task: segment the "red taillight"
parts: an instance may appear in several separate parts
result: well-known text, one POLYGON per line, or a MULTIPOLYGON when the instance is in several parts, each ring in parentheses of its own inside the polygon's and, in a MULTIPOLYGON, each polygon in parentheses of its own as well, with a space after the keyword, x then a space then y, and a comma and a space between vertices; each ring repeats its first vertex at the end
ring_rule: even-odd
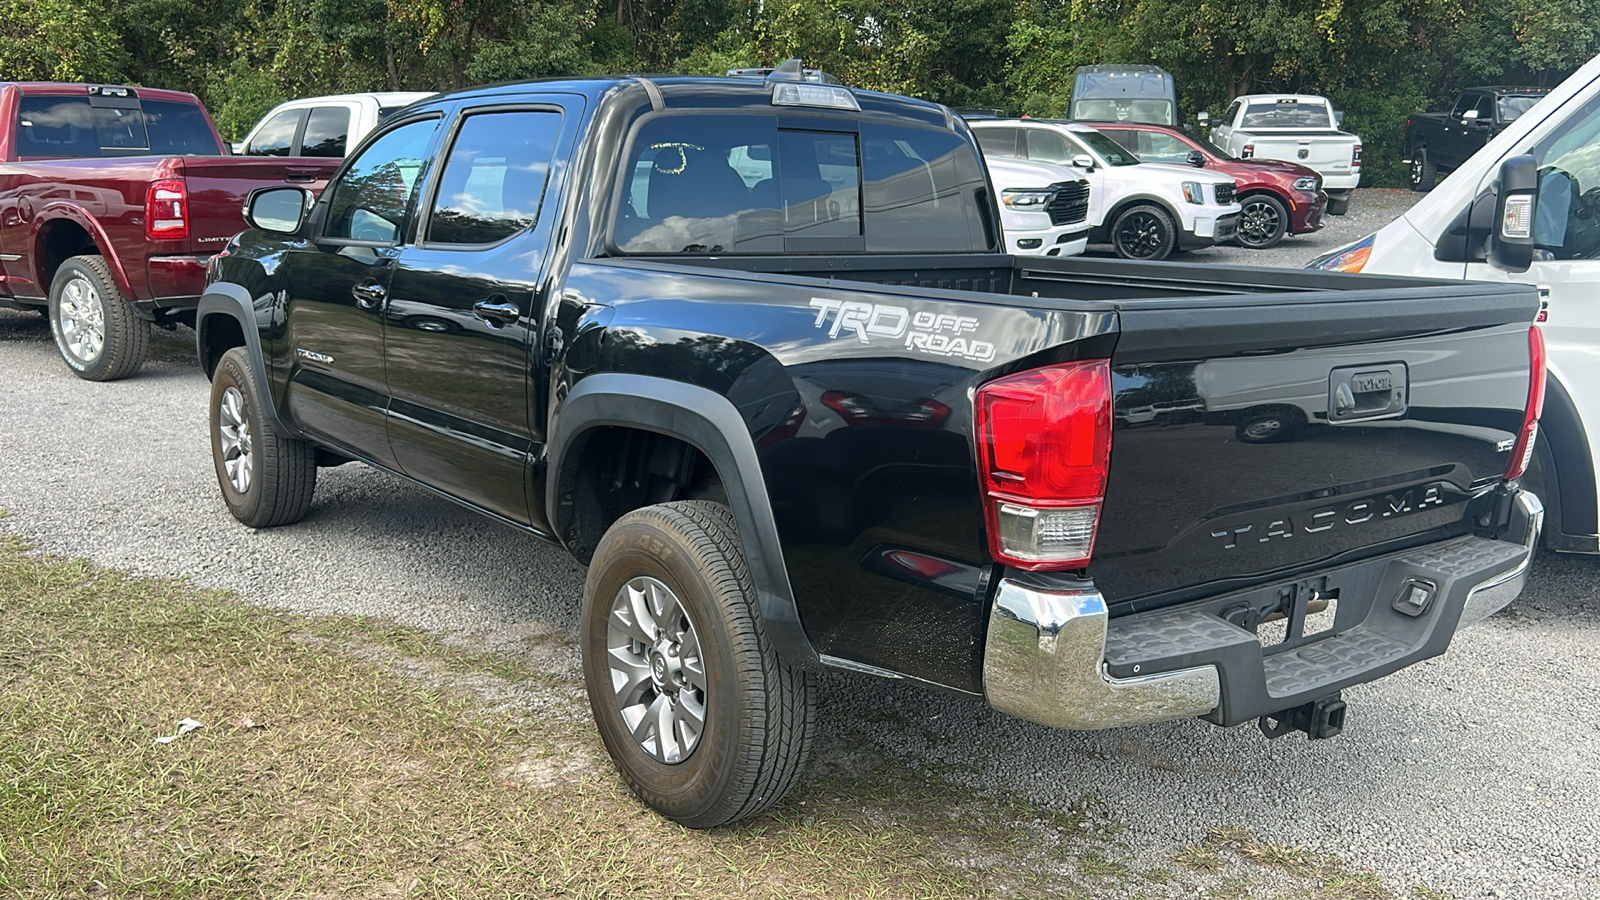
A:
POLYGON ((1351 165, 1354 169, 1360 167, 1362 160, 1362 146, 1359 144, 1355 144, 1353 148, 1351 165))
POLYGON ((1066 569, 1084 567, 1091 557, 1109 465, 1111 434, 1111 396, 1109 360, 1086 360, 1027 371, 988 383, 977 391, 975 427, 991 553, 998 562, 1029 570, 1066 569))
POLYGON ((146 235, 152 239, 182 239, 188 237, 189 229, 187 218, 187 193, 185 181, 177 180, 154 182, 148 190, 146 208, 146 235))
POLYGON ((1546 354, 1542 331, 1536 326, 1531 326, 1529 332, 1530 364, 1530 381, 1524 421, 1513 449, 1505 478, 1509 480, 1516 478, 1525 472, 1532 459, 1538 428, 1538 420, 1541 414, 1545 395, 1546 377, 1546 354))
POLYGON ((1253 158, 1255 153, 1255 148, 1253 144, 1245 144, 1242 149, 1240 158, 1245 159, 1253 158))

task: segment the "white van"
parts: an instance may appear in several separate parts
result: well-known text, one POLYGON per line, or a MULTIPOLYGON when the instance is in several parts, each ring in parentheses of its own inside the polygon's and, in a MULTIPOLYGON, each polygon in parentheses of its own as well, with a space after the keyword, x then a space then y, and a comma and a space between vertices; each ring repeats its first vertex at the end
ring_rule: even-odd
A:
POLYGON ((1600 498, 1594 462, 1600 458, 1600 57, 1594 58, 1477 152, 1407 213, 1379 231, 1313 262, 1310 267, 1353 272, 1523 282, 1538 286, 1542 300, 1538 321, 1545 337, 1548 381, 1535 455, 1525 481, 1546 503, 1546 545, 1554 550, 1600 553, 1600 498), (1523 229, 1532 236, 1524 256, 1507 264, 1488 232, 1532 212, 1523 229), (1504 195, 1537 184, 1532 210, 1507 209, 1504 195))

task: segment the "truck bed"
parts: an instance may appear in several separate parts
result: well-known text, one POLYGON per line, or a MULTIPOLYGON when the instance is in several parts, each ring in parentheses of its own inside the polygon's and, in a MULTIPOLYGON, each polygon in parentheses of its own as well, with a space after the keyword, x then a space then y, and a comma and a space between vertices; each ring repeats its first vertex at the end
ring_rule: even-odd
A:
MULTIPOLYGON (((833 339, 823 360, 810 347, 769 332, 762 343, 787 369, 809 409, 832 387, 877 385, 873 409, 908 409, 928 397, 957 410, 988 372, 1040 364, 1066 339, 1111 358, 1114 398, 1111 470, 1090 575, 1117 616, 1159 609, 1201 598, 1294 579, 1297 573, 1466 535, 1505 471, 1528 394, 1528 329, 1538 306, 1533 288, 1283 270, 1071 258, 1026 260, 1002 256, 603 259, 603 268, 757 280, 768 311, 792 303, 809 326, 818 296, 879 305, 933 303, 982 323, 973 334, 1003 332, 992 360, 929 359, 900 345, 833 339), (1330 380, 1386 372, 1403 408, 1330 422, 1330 380), (1280 416, 1277 433, 1259 433, 1265 415, 1280 416)), ((780 441, 766 451, 769 486, 790 553, 789 572, 808 628, 824 652, 970 689, 974 683, 947 670, 963 648, 924 649, 890 660, 883 648, 908 646, 976 609, 955 591, 914 603, 904 584, 891 588, 863 573, 862 554, 888 545, 939 546, 952 564, 972 567, 944 582, 978 589, 984 557, 977 485, 972 480, 970 421, 955 416, 937 434, 895 422, 891 414, 853 428, 835 428, 815 441, 780 441), (913 497, 923 511, 934 494, 944 518, 903 520, 913 497)), ((703 285, 696 295, 739 297, 749 290, 703 285)), ((969 620, 968 641, 981 639, 981 621, 969 620)), ((718 315, 739 317, 741 304, 731 301, 718 315)))

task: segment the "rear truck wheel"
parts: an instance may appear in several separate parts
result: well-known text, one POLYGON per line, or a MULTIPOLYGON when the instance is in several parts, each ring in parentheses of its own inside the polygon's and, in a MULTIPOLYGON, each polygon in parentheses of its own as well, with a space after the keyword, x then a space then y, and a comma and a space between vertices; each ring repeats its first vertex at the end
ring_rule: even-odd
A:
POLYGON ((1343 193, 1336 195, 1330 194, 1327 209, 1329 215, 1343 216, 1348 212, 1350 197, 1349 193, 1343 193))
POLYGON ((814 711, 809 673, 783 665, 767 639, 732 513, 725 505, 704 501, 680 501, 643 508, 624 515, 603 535, 589 567, 582 617, 582 652, 587 691, 601 738, 629 787, 651 808, 687 827, 710 828, 756 815, 779 801, 797 781, 809 751, 814 711))
POLYGON ((1410 186, 1413 191, 1420 192, 1428 192, 1435 186, 1436 174, 1436 167, 1424 147, 1418 147, 1412 151, 1409 173, 1410 186))
POLYGON ((1127 209, 1118 215, 1112 227, 1112 244, 1118 255, 1128 259, 1157 260, 1164 259, 1171 254, 1176 244, 1176 230, 1171 216, 1161 207, 1141 203, 1127 209))
POLYGON ((104 259, 94 255, 80 255, 64 261, 54 275, 50 291, 48 314, 55 343, 64 360, 81 379, 101 382, 121 379, 138 370, 146 358, 150 335, 150 323, 136 315, 131 304, 118 288, 104 259))
POLYGON ((210 404, 210 428, 214 465, 225 502, 235 518, 249 527, 264 528, 290 524, 303 518, 310 506, 316 483, 316 455, 311 444, 285 435, 277 424, 263 414, 261 398, 264 394, 243 348, 233 348, 223 355, 213 376, 210 404))
POLYGON ((1249 249, 1264 249, 1274 246, 1288 233, 1289 215, 1283 203, 1269 194, 1252 194, 1241 201, 1241 215, 1236 237, 1239 244, 1249 249))

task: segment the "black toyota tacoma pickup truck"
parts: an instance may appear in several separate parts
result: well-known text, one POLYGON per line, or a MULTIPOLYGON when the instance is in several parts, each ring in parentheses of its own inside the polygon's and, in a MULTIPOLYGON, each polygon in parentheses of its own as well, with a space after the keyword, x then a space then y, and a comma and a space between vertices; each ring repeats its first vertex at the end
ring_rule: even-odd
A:
POLYGON ((1500 609, 1520 591, 1542 507, 1517 486, 1544 378, 1533 288, 1294 271, 1004 256, 994 194, 970 131, 947 108, 906 98, 801 81, 791 65, 764 80, 624 77, 501 85, 436 97, 400 112, 356 150, 319 199, 297 188, 261 189, 248 202, 249 229, 217 256, 197 316, 199 357, 212 382, 210 432, 221 493, 235 516, 251 527, 285 526, 308 514, 319 467, 359 459, 565 548, 589 567, 580 627, 587 689, 603 740, 632 789, 653 808, 692 827, 717 826, 767 809, 794 784, 810 746, 813 672, 829 668, 929 685, 1047 725, 1088 730, 1187 717, 1330 737, 1344 722, 1340 691, 1443 652, 1457 629, 1500 609))

